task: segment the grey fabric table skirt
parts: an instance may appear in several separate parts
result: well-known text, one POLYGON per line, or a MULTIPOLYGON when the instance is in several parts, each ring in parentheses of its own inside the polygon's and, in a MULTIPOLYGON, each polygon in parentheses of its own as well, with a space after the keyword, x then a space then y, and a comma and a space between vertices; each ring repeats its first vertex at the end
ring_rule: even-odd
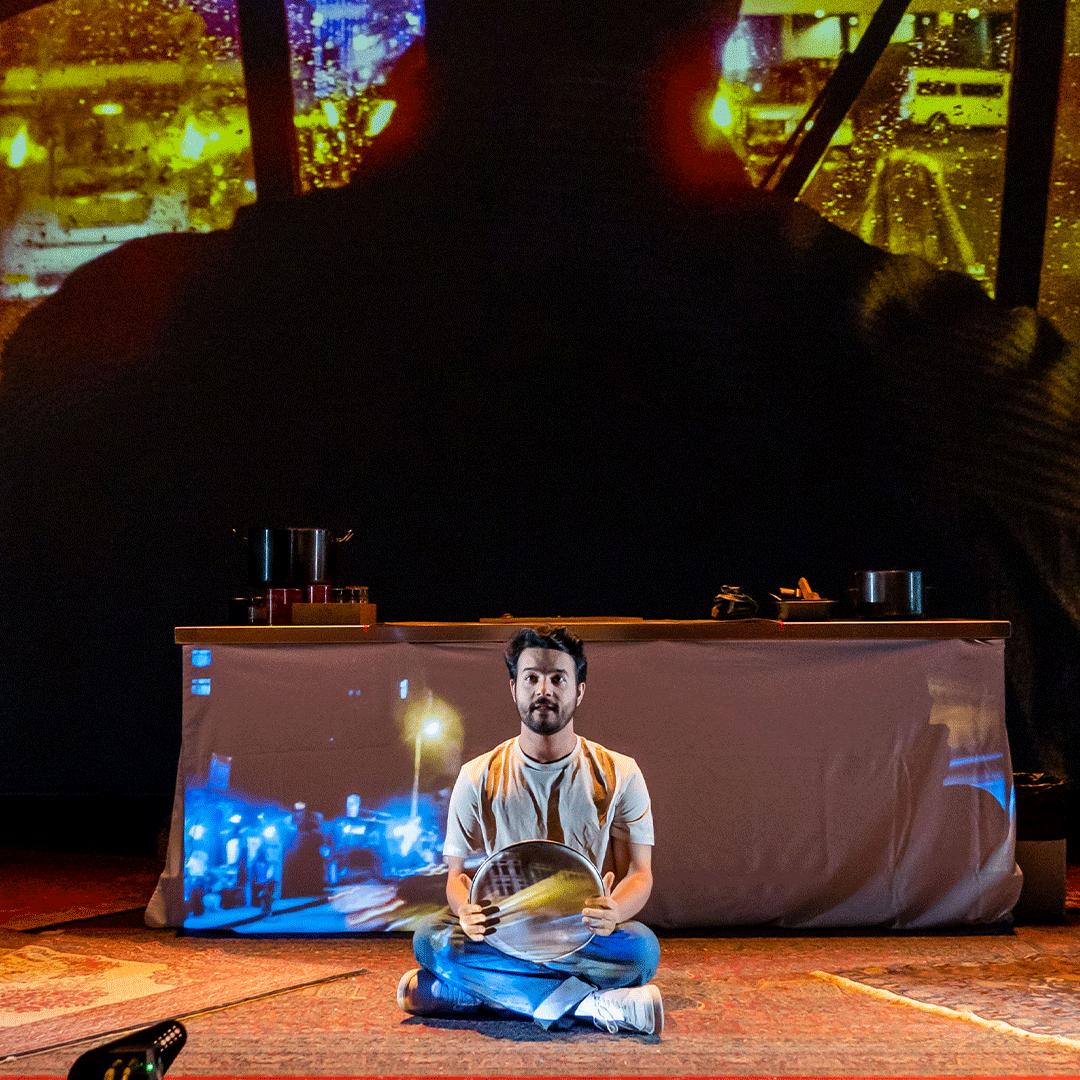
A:
MULTIPOLYGON (((943 640, 635 640, 590 642, 588 690, 575 722, 577 732, 636 758, 649 784, 656 827, 655 890, 642 918, 657 928, 733 926, 925 928, 1001 921, 1017 901, 1022 881, 1014 860, 1015 808, 1004 716, 1003 641, 943 640)), ((447 796, 461 762, 514 735, 519 728, 498 641, 343 644, 185 644, 183 740, 168 860, 146 918, 151 925, 289 933, 406 929, 442 901, 441 843, 447 796)))

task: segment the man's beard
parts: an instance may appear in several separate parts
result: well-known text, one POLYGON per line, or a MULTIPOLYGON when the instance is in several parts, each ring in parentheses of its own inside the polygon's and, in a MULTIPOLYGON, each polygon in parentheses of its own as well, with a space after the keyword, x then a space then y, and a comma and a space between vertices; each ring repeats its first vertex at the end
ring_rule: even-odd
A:
POLYGON ((571 706, 564 707, 563 712, 555 708, 536 709, 536 702, 530 707, 522 712, 521 717, 525 725, 536 734, 543 736, 549 736, 555 734, 563 729, 572 721, 575 709, 571 706))

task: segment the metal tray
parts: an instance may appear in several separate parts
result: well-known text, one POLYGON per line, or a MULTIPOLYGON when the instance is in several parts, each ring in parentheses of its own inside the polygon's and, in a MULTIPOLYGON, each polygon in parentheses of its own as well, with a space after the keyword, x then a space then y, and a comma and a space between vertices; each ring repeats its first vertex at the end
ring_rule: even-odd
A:
POLYGON ((539 963, 563 959, 583 948, 594 935, 581 919, 587 899, 604 894, 603 882, 597 870, 587 858, 575 850, 552 841, 537 840, 517 843, 492 854, 480 866, 470 887, 471 903, 491 903, 499 909, 497 924, 484 940, 509 955, 539 963))

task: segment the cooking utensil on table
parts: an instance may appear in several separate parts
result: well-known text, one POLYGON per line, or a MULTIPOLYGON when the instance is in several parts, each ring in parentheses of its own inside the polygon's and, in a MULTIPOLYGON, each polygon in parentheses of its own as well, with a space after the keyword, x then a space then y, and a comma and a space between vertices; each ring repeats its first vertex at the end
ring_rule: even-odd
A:
POLYGON ((772 599, 776 602, 777 612, 777 618, 781 621, 826 621, 830 618, 834 605, 834 601, 821 599, 811 600, 805 600, 798 598, 789 598, 773 594, 772 599))
POLYGON ((552 841, 536 840, 516 843, 490 855, 477 870, 470 889, 470 902, 498 907, 497 923, 484 940, 509 955, 539 963, 563 959, 585 946, 595 936, 582 920, 582 911, 588 899, 606 894, 600 874, 587 858, 572 848, 552 841))
POLYGON ((800 577, 796 589, 781 588, 778 595, 772 594, 771 598, 776 602, 778 618, 782 621, 827 621, 830 617, 835 602, 823 598, 812 589, 806 577, 800 577))
POLYGON ((304 587, 319 584, 332 584, 335 576, 337 549, 353 536, 351 529, 342 537, 334 537, 332 530, 320 528, 282 528, 252 527, 237 533, 246 541, 247 548, 249 579, 253 585, 268 587, 304 587))
POLYGON ((748 618, 758 613, 758 604, 751 596, 738 586, 722 586, 719 593, 714 597, 711 612, 712 618, 725 619, 748 618))
POLYGON ((854 574, 854 583, 851 591, 857 613, 861 618, 891 620, 920 619, 924 617, 922 572, 918 570, 890 570, 886 571, 862 571, 854 574))

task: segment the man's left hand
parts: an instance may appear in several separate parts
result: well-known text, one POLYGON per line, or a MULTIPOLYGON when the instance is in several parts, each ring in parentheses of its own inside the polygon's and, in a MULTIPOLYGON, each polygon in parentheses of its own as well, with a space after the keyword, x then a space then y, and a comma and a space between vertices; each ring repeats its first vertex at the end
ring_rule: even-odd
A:
POLYGON ((619 922, 618 905, 610 894, 615 875, 610 871, 604 875, 603 880, 606 895, 587 899, 582 914, 583 921, 597 936, 609 936, 617 927, 619 922))

